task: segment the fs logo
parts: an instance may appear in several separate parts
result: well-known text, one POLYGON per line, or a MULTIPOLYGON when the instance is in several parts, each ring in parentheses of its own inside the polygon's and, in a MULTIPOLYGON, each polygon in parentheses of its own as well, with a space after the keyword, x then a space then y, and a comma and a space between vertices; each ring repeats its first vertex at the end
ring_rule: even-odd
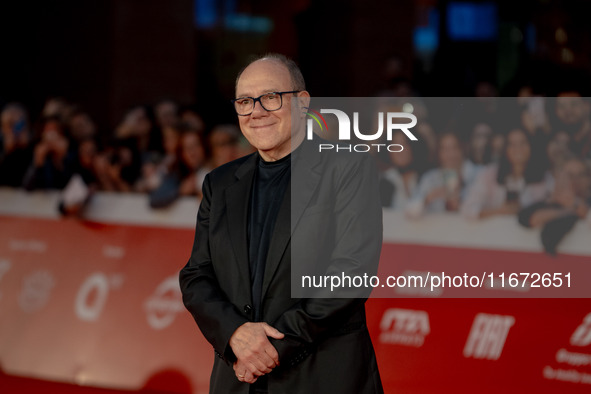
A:
POLYGON ((570 339, 570 344, 574 346, 578 346, 582 347, 587 346, 591 344, 591 312, 585 316, 582 322, 577 328, 572 335, 570 339))
POLYGON ((430 332, 429 318, 427 312, 423 311, 392 308, 385 311, 380 324, 381 333, 380 340, 383 343, 389 343, 415 347, 420 347, 424 344, 425 338, 430 332))
MULTIPOLYGON (((326 127, 328 132, 328 126, 326 121, 322 114, 331 114, 336 116, 338 123, 338 141, 351 141, 352 136, 352 132, 357 139, 363 141, 377 141, 381 139, 385 129, 386 141, 392 141, 394 131, 399 130, 403 132, 411 141, 418 141, 416 137, 409 129, 417 125, 417 119, 414 114, 403 112, 378 112, 378 129, 375 133, 369 134, 365 134, 360 131, 359 124, 359 112, 353 112, 353 120, 352 124, 348 115, 343 111, 335 109, 322 109, 318 112, 307 107, 304 115, 309 116, 306 125, 306 135, 308 140, 313 140, 313 133, 314 121, 320 128, 322 133, 326 127), (397 123, 393 121, 396 119, 406 119, 410 121, 406 123, 397 123)), ((399 144, 385 144, 381 143, 363 144, 330 144, 326 143, 319 145, 319 151, 330 150, 356 152, 367 152, 373 148, 377 148, 378 153, 383 147, 390 152, 399 152, 403 150, 403 146, 399 144)))
POLYGON ((509 330, 515 324, 515 318, 512 316, 494 315, 482 313, 478 313, 475 318, 464 349, 463 353, 466 358, 497 360, 500 358, 509 330))
POLYGON ((173 275, 166 279, 157 286, 152 296, 150 296, 144 305, 148 324, 155 330, 161 330, 171 325, 174 321, 177 315, 184 310, 184 306, 182 302, 182 296, 177 275, 173 275))

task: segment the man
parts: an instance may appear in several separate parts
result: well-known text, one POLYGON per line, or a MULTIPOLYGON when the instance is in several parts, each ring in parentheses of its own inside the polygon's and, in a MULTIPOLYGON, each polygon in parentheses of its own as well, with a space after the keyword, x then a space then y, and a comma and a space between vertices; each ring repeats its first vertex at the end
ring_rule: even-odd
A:
POLYGON ((551 255, 555 255, 560 242, 572 229, 579 220, 591 221, 591 207, 591 168, 585 160, 573 155, 566 158, 558 170, 555 185, 552 194, 547 200, 532 204, 521 211, 518 217, 520 224, 526 227, 536 227, 541 228, 540 236, 545 251, 551 255))
POLYGON ((269 55, 249 64, 237 77, 235 106, 242 132, 258 152, 229 163, 211 172, 205 179, 191 258, 179 276, 184 303, 216 353, 210 384, 211 393, 383 393, 374 352, 366 325, 364 303, 368 290, 345 298, 292 298, 292 277, 298 282, 296 273, 373 274, 377 268, 382 238, 382 227, 377 174, 373 172, 371 158, 365 154, 318 154, 318 146, 305 139, 303 107, 292 113, 291 106, 307 106, 309 99, 301 73, 293 61, 279 55, 269 55))
POLYGON ((558 119, 558 130, 567 132, 571 140, 571 150, 576 154, 584 158, 591 158, 591 105, 586 97, 584 99, 578 91, 566 90, 558 93, 555 104, 555 112, 558 119))

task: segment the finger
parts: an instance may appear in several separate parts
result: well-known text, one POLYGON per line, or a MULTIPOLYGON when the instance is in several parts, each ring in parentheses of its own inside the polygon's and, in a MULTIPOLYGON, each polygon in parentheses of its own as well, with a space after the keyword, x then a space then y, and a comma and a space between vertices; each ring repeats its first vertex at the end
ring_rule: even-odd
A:
POLYGON ((237 377, 241 377, 244 378, 248 373, 253 374, 250 370, 251 368, 255 368, 250 365, 250 363, 238 360, 239 361, 234 362, 233 367, 234 370, 237 377))
POLYGON ((249 372, 246 372, 244 378, 242 378, 242 381, 252 384, 252 383, 256 382, 257 379, 258 378, 249 372))
POLYGON ((253 374, 250 374, 244 370, 241 371, 243 372, 235 371, 236 376, 239 381, 244 381, 246 378, 248 373, 250 377, 253 374))
POLYGON ((265 354, 254 360, 253 359, 253 364, 256 368, 256 371, 252 371, 254 375, 259 376, 263 375, 272 371, 272 368, 271 368, 266 365, 274 363, 273 362, 266 354, 265 354))
POLYGON ((248 360, 245 364, 247 367, 248 372, 255 376, 260 376, 265 374, 268 369, 270 373, 270 371, 263 362, 262 362, 258 359, 254 359, 252 360, 248 360))
POLYGON ((285 335, 275 328, 271 326, 266 323, 263 323, 263 327, 266 335, 275 339, 282 339, 285 335))
POLYGON ((238 360, 242 360, 249 371, 254 374, 260 375, 271 372, 272 368, 276 367, 276 362, 267 352, 267 351, 271 352, 275 348, 267 341, 267 343, 262 345, 260 349, 255 352, 248 352, 249 354, 245 357, 238 360), (268 351, 267 348, 271 348, 268 351))
POLYGON ((243 380, 244 382, 245 376, 244 374, 239 374, 237 371, 235 374, 237 379, 242 382, 243 380))
POLYGON ((279 365, 279 356, 277 351, 274 346, 270 344, 264 347, 265 352, 272 361, 273 364, 271 365, 267 363, 267 367, 268 366, 272 368, 278 365, 279 365))
POLYGON ((247 370, 254 375, 259 376, 271 372, 272 369, 267 366, 269 365, 273 365, 273 361, 261 348, 261 353, 252 353, 247 357, 239 358, 237 364, 234 368, 235 371, 241 372, 247 370))

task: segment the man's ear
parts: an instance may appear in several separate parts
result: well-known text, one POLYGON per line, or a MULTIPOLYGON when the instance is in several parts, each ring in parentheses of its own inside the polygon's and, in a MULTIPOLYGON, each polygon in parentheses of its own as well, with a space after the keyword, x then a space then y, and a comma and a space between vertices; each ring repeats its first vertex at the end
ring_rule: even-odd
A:
POLYGON ((298 104, 302 110, 301 113, 305 115, 303 110, 304 108, 308 108, 310 104, 310 96, 309 92, 305 91, 302 91, 298 93, 297 92, 298 104))

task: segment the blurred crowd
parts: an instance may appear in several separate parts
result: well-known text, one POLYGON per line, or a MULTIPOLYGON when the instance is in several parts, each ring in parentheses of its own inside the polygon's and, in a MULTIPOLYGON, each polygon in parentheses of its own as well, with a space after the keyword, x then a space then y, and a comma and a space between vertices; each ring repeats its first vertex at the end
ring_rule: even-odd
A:
POLYGON ((526 90, 519 98, 478 97, 456 103, 455 107, 463 109, 448 117, 448 121, 431 121, 439 107, 444 107, 451 99, 415 100, 413 104, 418 120, 417 130, 419 141, 410 141, 401 133, 394 137, 393 143, 404 145, 404 150, 399 153, 380 152, 376 155, 382 169, 381 184, 381 195, 383 206, 403 210, 407 218, 417 220, 432 213, 443 212, 455 212, 468 220, 479 220, 499 215, 514 215, 522 226, 541 228, 541 240, 546 252, 554 254, 559 243, 580 219, 591 223, 591 101, 575 90, 561 91, 556 97, 531 96, 526 90))
POLYGON ((207 131, 201 116, 190 108, 182 108, 172 100, 163 100, 152 106, 137 106, 129 109, 121 121, 110 135, 99 133, 95 122, 89 114, 80 107, 61 98, 50 98, 45 104, 40 115, 31 117, 26 108, 18 103, 8 103, 1 111, 0 156, 0 186, 22 187, 27 190, 50 189, 63 190, 60 208, 64 213, 78 213, 95 191, 148 193, 151 207, 166 207, 180 196, 200 196, 202 181, 209 170, 251 152, 251 148, 235 125, 220 124, 207 131))
MULTIPOLYGON (((541 227, 543 247, 553 254, 559 242, 579 220, 586 219, 591 223, 591 101, 574 90, 563 91, 555 97, 534 96, 524 88, 518 97, 504 98, 480 96, 448 107, 444 98, 380 99, 383 111, 408 111, 409 103, 418 119, 416 131, 420 140, 411 142, 403 133, 395 133, 388 143, 403 145, 402 152, 373 152, 381 172, 380 192, 383 207, 404 211, 408 219, 419 220, 423 216, 438 212, 456 212, 469 220, 477 220, 499 215, 514 215, 524 227, 541 227), (446 117, 437 113, 443 107, 446 117)), ((152 106, 137 106, 130 109, 110 135, 99 135, 93 118, 81 108, 60 98, 51 98, 46 102, 41 114, 32 118, 23 106, 17 103, 8 103, 1 111, 0 156, 0 186, 22 187, 27 190, 62 189, 60 209, 65 214, 78 214, 94 191, 147 193, 152 208, 167 207, 180 196, 200 196, 203 179, 210 170, 253 151, 235 124, 221 124, 207 130, 200 115, 190 108, 181 108, 175 101, 163 100, 152 106)))

